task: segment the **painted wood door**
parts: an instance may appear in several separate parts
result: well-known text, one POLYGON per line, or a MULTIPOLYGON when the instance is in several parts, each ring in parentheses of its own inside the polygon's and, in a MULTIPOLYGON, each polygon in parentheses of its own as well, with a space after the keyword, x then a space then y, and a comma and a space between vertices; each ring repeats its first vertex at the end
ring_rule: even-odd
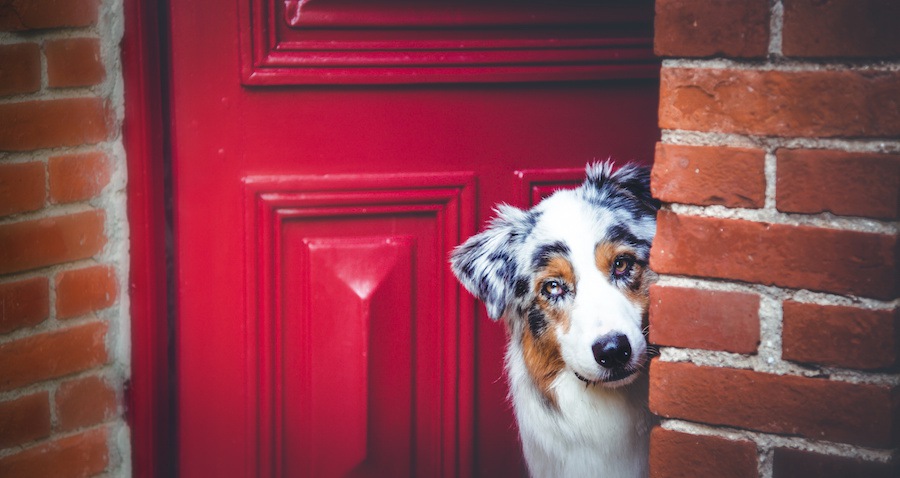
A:
POLYGON ((516 476, 524 472, 501 367, 505 331, 457 286, 447 266, 447 252, 477 230, 500 201, 524 206, 556 186, 579 182, 584 163, 597 159, 649 161, 656 138, 657 70, 650 46, 651 1, 544 2, 540 1, 270 0, 170 1, 168 62, 176 316, 174 332, 178 467, 182 476, 516 476))

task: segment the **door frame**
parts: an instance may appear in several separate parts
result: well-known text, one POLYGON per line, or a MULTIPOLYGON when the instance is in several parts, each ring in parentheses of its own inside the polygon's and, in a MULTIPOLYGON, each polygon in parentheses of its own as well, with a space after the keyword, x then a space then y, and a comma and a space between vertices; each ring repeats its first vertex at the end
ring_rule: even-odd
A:
POLYGON ((175 416, 171 401, 173 394, 171 376, 172 365, 169 332, 169 301, 167 269, 165 184, 166 152, 164 63, 164 44, 160 29, 164 4, 159 0, 124 0, 124 32, 121 44, 122 71, 125 91, 124 101, 123 141, 127 160, 127 211, 129 228, 130 262, 128 290, 131 321, 131 375, 125 390, 126 417, 131 430, 131 463, 133 476, 140 478, 171 476, 174 471, 175 416))

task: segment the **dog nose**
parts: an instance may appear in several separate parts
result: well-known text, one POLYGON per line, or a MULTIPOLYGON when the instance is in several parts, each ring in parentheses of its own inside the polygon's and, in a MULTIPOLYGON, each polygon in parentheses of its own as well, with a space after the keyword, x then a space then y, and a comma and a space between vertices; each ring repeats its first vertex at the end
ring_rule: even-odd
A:
POLYGON ((592 347, 593 354, 597 363, 603 367, 609 369, 622 366, 628 363, 631 357, 632 351, 628 338, 623 334, 615 333, 617 334, 608 334, 602 337, 595 342, 592 347))

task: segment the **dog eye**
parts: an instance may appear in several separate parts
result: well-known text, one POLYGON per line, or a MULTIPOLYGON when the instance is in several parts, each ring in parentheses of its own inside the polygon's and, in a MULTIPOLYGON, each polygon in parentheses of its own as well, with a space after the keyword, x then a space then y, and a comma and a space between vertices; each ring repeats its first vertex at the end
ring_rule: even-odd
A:
POLYGON ((567 290, 564 284, 559 281, 555 280, 550 280, 545 282, 543 286, 542 291, 544 295, 550 298, 557 298, 561 297, 567 293, 567 290))
POLYGON ((627 255, 621 255, 616 258, 613 265, 613 274, 616 278, 620 278, 628 275, 631 271, 635 263, 635 259, 631 256, 627 255))

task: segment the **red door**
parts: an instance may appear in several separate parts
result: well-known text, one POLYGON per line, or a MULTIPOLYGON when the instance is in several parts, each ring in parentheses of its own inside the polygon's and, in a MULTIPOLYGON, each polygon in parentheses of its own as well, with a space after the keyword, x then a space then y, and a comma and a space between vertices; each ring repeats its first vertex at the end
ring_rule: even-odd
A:
POLYGON ((595 159, 649 160, 658 132, 656 128, 657 80, 649 42, 651 2, 600 2, 484 1, 242 0, 230 1, 170 1, 170 81, 174 234, 176 257, 176 363, 178 468, 183 476, 516 476, 523 469, 502 373, 503 330, 454 281, 447 266, 447 253, 490 217, 493 205, 502 201, 525 205, 556 185, 577 182, 585 162, 595 159))

